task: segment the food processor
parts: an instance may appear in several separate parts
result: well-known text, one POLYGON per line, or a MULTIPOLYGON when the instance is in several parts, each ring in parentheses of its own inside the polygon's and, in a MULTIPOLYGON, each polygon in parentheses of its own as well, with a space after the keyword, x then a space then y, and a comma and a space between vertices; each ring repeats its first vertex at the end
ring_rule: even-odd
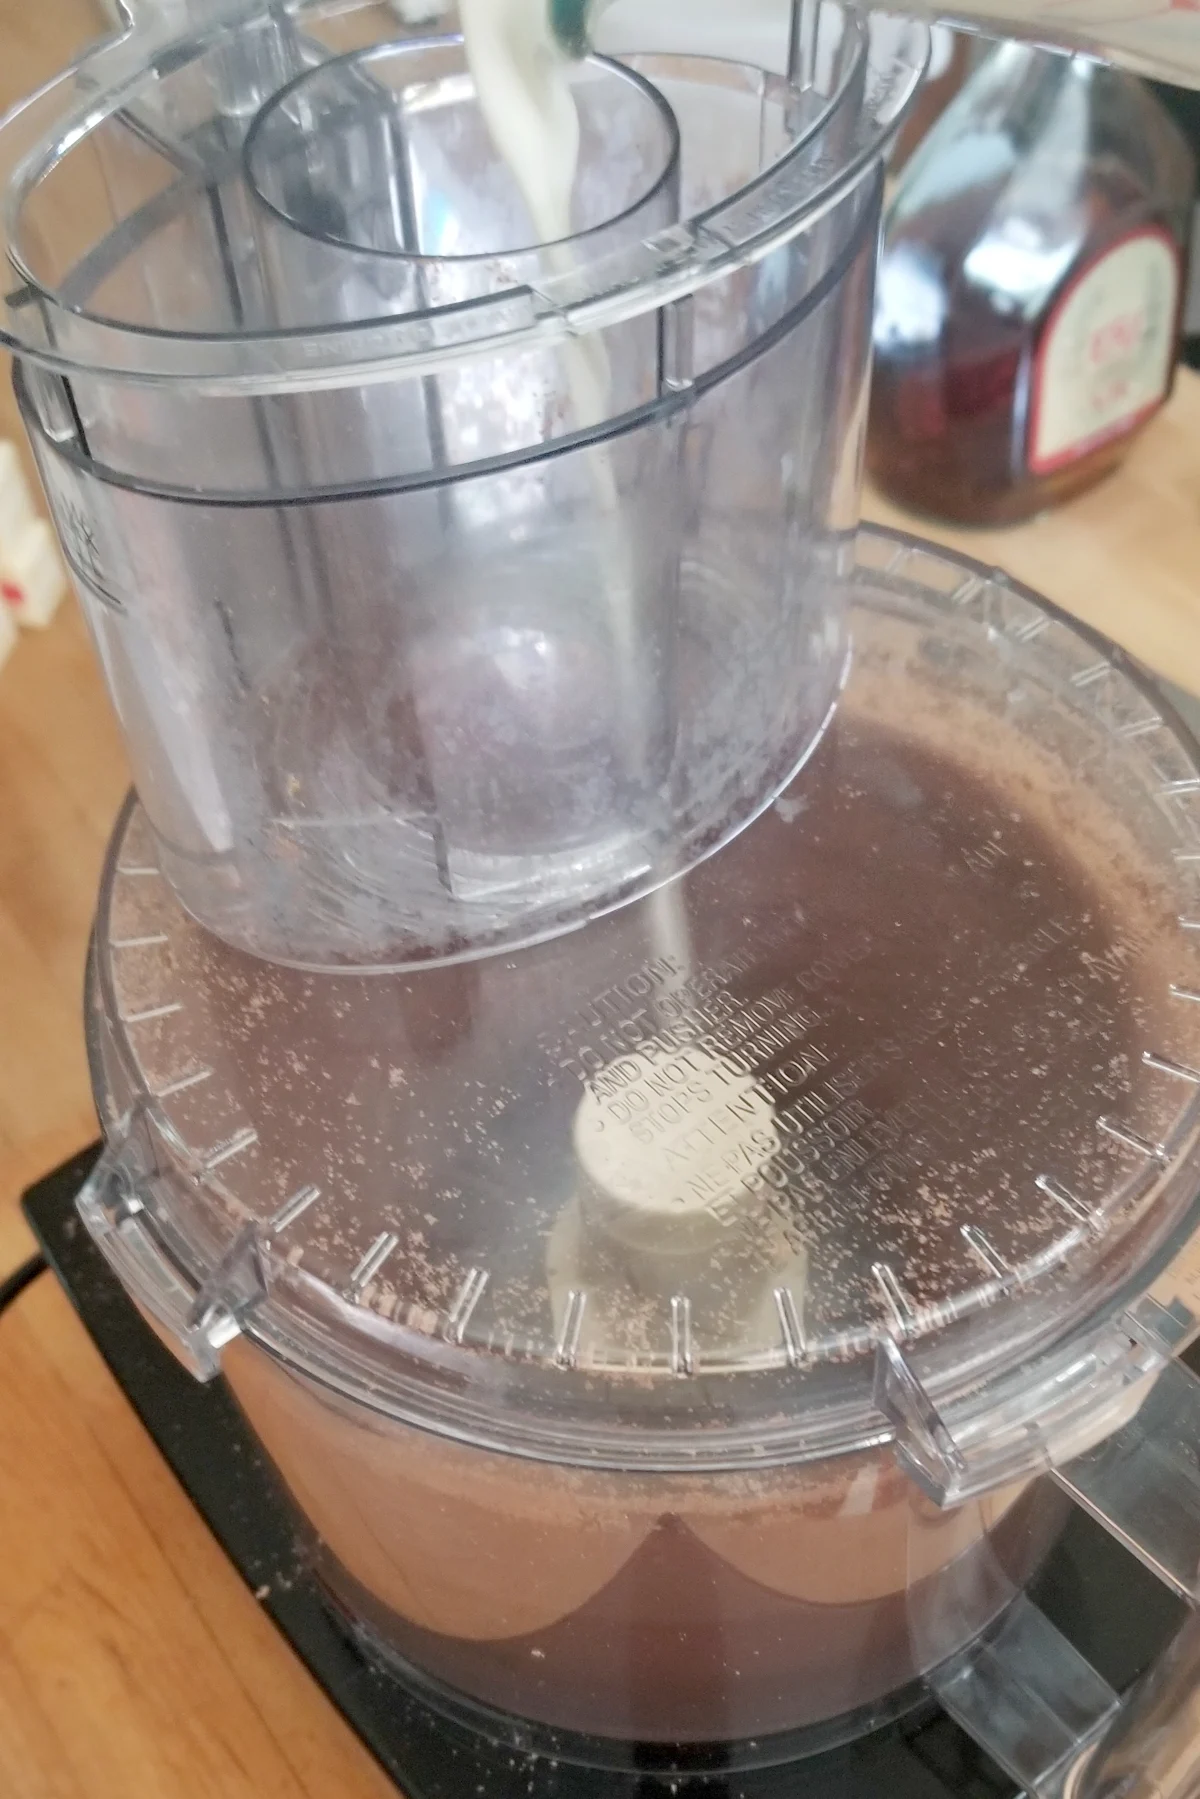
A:
POLYGON ((0 129, 9 279, 0 323, 53 514, 128 742, 137 786, 113 833, 89 960, 85 1026, 106 1147, 78 1197, 87 1231, 160 1339, 204 1383, 220 1378, 280 1476, 330 1614, 364 1658, 453 1730, 556 1769, 760 1769, 797 1767, 934 1699, 1027 1792, 1116 1795, 1168 1744, 1157 1794, 1184 1793, 1172 1736, 1193 1686, 1188 1627, 1146 1685, 1123 1697, 1034 1597, 1072 1506, 1097 1522, 1190 1606, 1200 1578, 1200 1386, 1176 1356, 1200 1330, 1186 1252, 1200 1219, 1200 747, 1164 697, 1121 653, 998 573, 857 520, 882 159, 923 69, 923 27, 802 0, 753 37, 648 2, 569 71, 580 136, 572 236, 540 245, 521 192, 495 151, 452 19, 409 23, 377 4, 183 6, 148 17, 35 96, 0 129))

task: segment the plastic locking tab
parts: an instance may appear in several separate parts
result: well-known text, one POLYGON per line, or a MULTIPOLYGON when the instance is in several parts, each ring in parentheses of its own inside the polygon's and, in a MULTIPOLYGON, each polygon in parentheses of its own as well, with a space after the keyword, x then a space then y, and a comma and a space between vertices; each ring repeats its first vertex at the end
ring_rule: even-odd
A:
POLYGON ((154 1225, 155 1174, 152 1143, 143 1118, 135 1111, 114 1132, 77 1199, 77 1208, 90 1236, 163 1344, 201 1381, 211 1380, 219 1371, 221 1349, 240 1332, 243 1320, 266 1294, 256 1226, 248 1225, 237 1234, 209 1276, 197 1284, 166 1250, 154 1225))

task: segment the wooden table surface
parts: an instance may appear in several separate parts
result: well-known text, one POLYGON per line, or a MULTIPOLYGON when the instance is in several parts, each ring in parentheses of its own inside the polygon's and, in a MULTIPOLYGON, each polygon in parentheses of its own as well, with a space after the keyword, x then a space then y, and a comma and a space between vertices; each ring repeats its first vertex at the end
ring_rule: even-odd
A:
MULTIPOLYGON (((0 1321, 0 1788, 3 1799, 330 1799, 384 1799, 392 1788, 279 1639, 192 1512, 52 1281, 43 1278, 0 1321)), ((48 634, 26 638, 0 675, 0 1275, 31 1247, 16 1207, 21 1188, 95 1135, 79 1022, 81 969, 103 845, 127 779, 123 753, 75 606, 68 604, 48 634)), ((984 561, 996 563, 1114 636, 1179 683, 1200 693, 1200 377, 1182 375, 1173 400, 1115 479, 1065 510, 1012 532, 937 534, 984 561)), ((0 104, 30 89, 97 29, 91 0, 0 0, 0 104)), ((0 401, 0 436, 18 432, 6 389, 0 401)), ((869 503, 875 517, 895 518, 881 502, 869 503)))

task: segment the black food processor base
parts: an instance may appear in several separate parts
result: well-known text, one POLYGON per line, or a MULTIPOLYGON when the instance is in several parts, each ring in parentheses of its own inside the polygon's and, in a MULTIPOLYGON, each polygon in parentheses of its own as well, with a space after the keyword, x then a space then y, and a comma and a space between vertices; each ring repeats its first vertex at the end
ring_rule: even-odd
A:
MULTIPOLYGON (((918 1701, 903 1717, 847 1744, 767 1768, 739 1770, 740 1751, 707 1747, 700 1770, 686 1773, 662 1746, 629 1745, 627 1768, 589 1767, 497 1742, 414 1695, 400 1679, 362 1654, 328 1604, 297 1533, 294 1514, 238 1409, 220 1381, 203 1387, 180 1367, 140 1318, 78 1222, 74 1199, 99 1150, 93 1148, 61 1166, 25 1194, 24 1213, 86 1329, 191 1500, 292 1648, 409 1799, 625 1799, 662 1792, 688 1799, 891 1799, 1010 1799, 1017 1789, 932 1701, 918 1701)), ((1102 1530, 1077 1511, 1033 1586, 1035 1601, 1117 1690, 1124 1690, 1145 1670, 1182 1622, 1185 1608, 1102 1530)))

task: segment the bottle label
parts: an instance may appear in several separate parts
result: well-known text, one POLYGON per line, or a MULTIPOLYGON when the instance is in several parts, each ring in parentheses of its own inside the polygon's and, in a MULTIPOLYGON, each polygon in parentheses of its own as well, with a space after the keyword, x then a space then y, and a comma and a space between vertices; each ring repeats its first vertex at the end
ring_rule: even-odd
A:
POLYGON ((1030 471, 1041 476, 1071 463, 1102 444, 1128 432, 1156 409, 1166 395, 1173 365, 1180 289, 1180 255, 1174 240, 1161 228, 1143 227, 1128 234, 1076 274, 1057 298, 1045 325, 1033 368, 1028 457, 1030 471))

